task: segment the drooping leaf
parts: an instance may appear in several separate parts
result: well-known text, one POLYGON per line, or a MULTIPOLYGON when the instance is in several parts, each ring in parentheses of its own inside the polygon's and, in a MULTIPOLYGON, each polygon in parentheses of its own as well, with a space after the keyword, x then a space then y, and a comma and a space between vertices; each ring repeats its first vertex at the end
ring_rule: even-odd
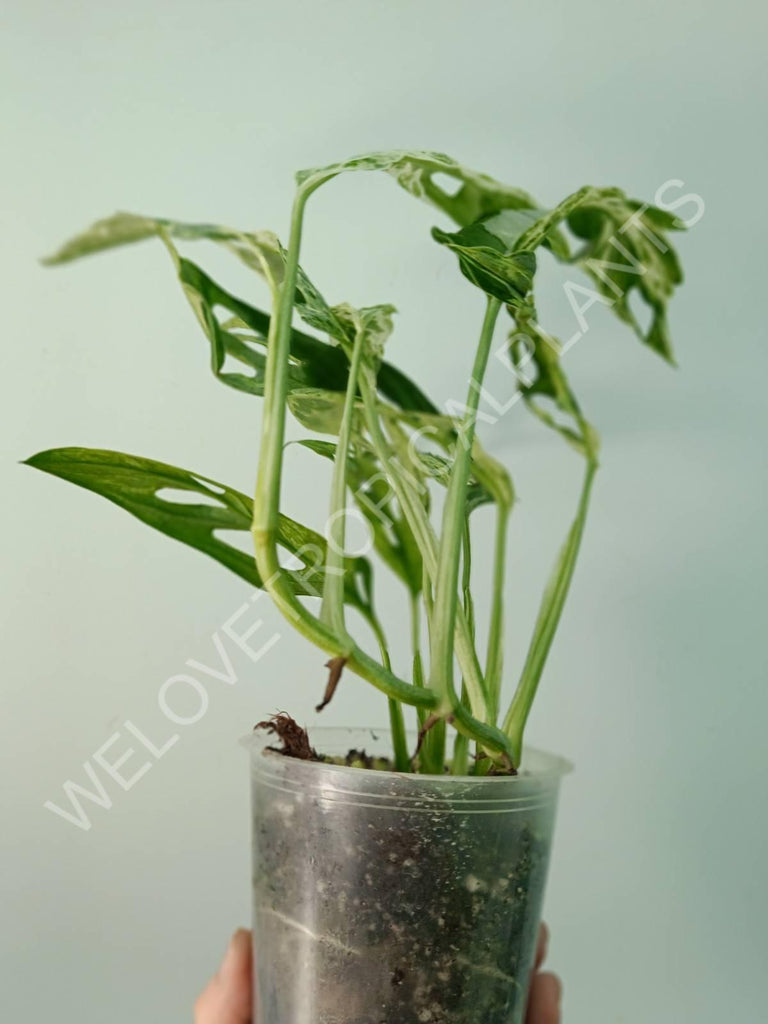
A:
MULTIPOLYGON (((264 584, 255 565, 254 558, 218 537, 217 531, 250 531, 253 517, 252 501, 248 496, 209 478, 150 459, 107 450, 70 447, 43 451, 26 460, 26 464, 101 495, 164 534, 212 557, 255 587, 263 588, 264 584), (174 500, 170 494, 160 495, 175 490, 201 496, 200 504, 174 500)), ((279 521, 279 545, 297 558, 303 568, 284 570, 296 596, 315 596, 322 591, 326 541, 321 535, 282 514, 279 521)), ((365 559, 350 559, 345 578, 348 600, 356 605, 362 600, 355 577, 366 573, 365 559)))
MULTIPOLYGON (((527 250, 546 243, 553 229, 565 220, 573 233, 587 241, 582 251, 570 259, 589 274, 618 317, 631 325, 643 342, 670 361, 674 361, 666 323, 666 306, 682 276, 677 258, 664 232, 684 225, 667 212, 628 198, 617 188, 602 189, 586 186, 573 194, 528 227, 512 243, 527 250), (629 304, 634 289, 652 311, 648 329, 642 329, 629 304)), ((532 291, 523 302, 507 307, 516 324, 510 343, 511 358, 520 372, 518 386, 530 410, 594 462, 599 446, 599 436, 582 414, 562 366, 561 344, 538 325, 532 291)))
MULTIPOLYGON (((262 395, 266 348, 271 318, 268 314, 235 296, 217 283, 196 264, 178 253, 170 240, 207 240, 224 244, 250 267, 277 284, 282 278, 285 254, 275 236, 268 232, 249 233, 211 224, 191 224, 124 213, 100 221, 66 243, 44 263, 55 265, 152 237, 162 237, 174 260, 180 282, 211 345, 212 372, 224 383, 238 390, 258 396, 262 395), (248 337, 224 327, 216 312, 220 309, 241 320, 253 334, 248 337), (222 369, 228 356, 238 361, 253 372, 237 373, 222 369)), ((290 386, 345 392, 349 365, 342 348, 292 328, 290 386)), ((302 270, 297 287, 296 308, 307 322, 325 331, 338 343, 348 339, 347 329, 302 270)), ((419 387, 397 368, 383 361, 379 367, 377 384, 383 395, 402 408, 425 412, 437 412, 436 408, 419 387)))
POLYGON ((178 258, 177 263, 178 276, 195 314, 210 344, 211 368, 215 376, 223 383, 237 390, 259 396, 263 396, 266 356, 261 347, 266 345, 266 334, 264 328, 268 323, 264 325, 258 310, 252 310, 248 321, 243 318, 244 306, 223 290, 198 267, 189 260, 178 258), (216 312, 218 307, 231 313, 231 319, 237 318, 250 329, 251 333, 247 340, 235 331, 220 322, 216 312), (253 372, 241 373, 223 369, 230 356, 253 372))
POLYGON ((642 341, 669 362, 674 362, 667 320, 667 307, 675 288, 683 282, 682 267, 665 231, 684 229, 685 225, 667 212, 628 198, 618 189, 602 189, 599 195, 584 203, 568 216, 568 226, 575 235, 585 240, 585 247, 576 257, 577 262, 592 278, 599 292, 612 303, 612 308, 619 318, 631 325, 642 341), (650 321, 647 328, 643 327, 631 309, 630 300, 635 291, 650 310, 650 321))
MULTIPOLYGON (((541 223, 550 213, 546 210, 533 208, 516 210, 506 209, 482 219, 464 229, 468 233, 466 237, 477 244, 509 252, 521 250, 520 240, 533 226, 541 223)), ((570 256, 570 249, 563 235, 555 227, 548 232, 544 233, 539 244, 548 248, 560 259, 567 260, 570 256)))
MULTIPOLYGON (((259 396, 263 394, 263 378, 270 321, 269 315, 236 298, 220 286, 190 260, 179 257, 177 263, 179 279, 211 346, 212 370, 218 378, 230 386, 259 396), (235 374, 222 369, 228 356, 236 359, 254 370, 252 375, 235 374), (220 308, 232 316, 223 324, 217 312, 220 308)), ((345 381, 349 365, 341 350, 299 331, 293 331, 291 338, 291 360, 288 373, 291 388, 311 387, 336 391, 345 381)))
POLYGON ((381 394, 395 404, 399 409, 416 413, 439 415, 439 410, 421 389, 404 373, 393 364, 383 361, 380 366, 377 377, 377 387, 381 394))
POLYGON ((482 223, 468 226, 455 233, 446 232, 438 228, 433 228, 432 233, 435 240, 446 246, 457 255, 460 267, 465 277, 487 294, 497 298, 512 308, 517 307, 525 298, 532 286, 536 267, 535 253, 528 251, 510 252, 503 241, 493 234, 482 223))
POLYGON ((473 442, 472 457, 472 472, 471 479, 475 480, 482 489, 482 493, 490 495, 495 502, 509 510, 513 507, 515 499, 515 490, 512 479, 507 469, 502 463, 485 451, 477 437, 473 442))
MULTIPOLYGON (((333 311, 338 321, 342 326, 346 335, 352 339, 360 338, 362 346, 362 365, 372 381, 376 380, 378 369, 383 359, 384 348, 393 330, 392 316, 396 311, 393 305, 379 305, 357 309, 346 303, 334 307, 333 311)), ((341 343, 348 356, 351 356, 351 342, 344 339, 341 343)))
POLYGON ((562 366, 562 348, 558 340, 544 332, 536 322, 535 309, 530 299, 514 311, 515 328, 510 335, 510 356, 517 370, 517 386, 528 408, 545 424, 558 432, 582 454, 591 459, 596 459, 599 446, 598 434, 584 417, 562 366), (543 403, 548 402, 564 419, 559 419, 543 403))
MULTIPOLYGON (((682 221, 665 211, 628 197, 620 189, 586 186, 568 197, 524 231, 515 244, 520 249, 533 249, 553 238, 552 234, 564 221, 575 236, 586 241, 583 249, 570 259, 591 276, 598 290, 619 318, 631 325, 642 341, 672 363, 673 356, 666 318, 667 305, 675 289, 683 280, 680 262, 665 232, 685 229, 682 221), (651 315, 648 327, 644 329, 632 311, 630 301, 635 290, 649 309, 651 315)), ((563 259, 558 248, 552 247, 556 256, 563 259)))
POLYGON ((299 186, 315 187, 342 173, 353 171, 381 171, 389 174, 410 194, 431 203, 446 213, 459 225, 467 225, 486 215, 505 209, 521 209, 534 208, 538 205, 526 191, 503 184, 487 175, 463 166, 445 154, 427 151, 391 151, 369 153, 324 167, 300 171, 296 176, 299 186), (460 189, 451 195, 435 181, 436 175, 446 175, 460 182, 460 189))
POLYGON ((283 279, 284 255, 276 235, 267 231, 245 232, 219 225, 182 222, 164 218, 154 218, 124 212, 120 212, 96 222, 83 232, 73 237, 42 262, 47 266, 63 264, 87 256, 153 237, 183 240, 207 240, 225 246, 248 266, 263 275, 274 290, 283 279))
POLYGON ((325 299, 303 270, 299 267, 294 299, 294 307, 299 315, 306 324, 329 335, 335 342, 350 345, 354 337, 348 324, 338 316, 337 309, 331 306, 325 299))
POLYGON ((83 232, 69 239, 53 253, 43 259, 42 263, 47 266, 62 264, 110 249, 134 243, 158 235, 158 220, 125 212, 118 212, 112 216, 99 220, 83 232))

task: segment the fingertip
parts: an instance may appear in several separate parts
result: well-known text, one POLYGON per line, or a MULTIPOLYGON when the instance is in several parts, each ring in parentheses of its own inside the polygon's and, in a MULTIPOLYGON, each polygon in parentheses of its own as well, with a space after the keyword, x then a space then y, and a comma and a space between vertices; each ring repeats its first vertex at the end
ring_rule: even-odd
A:
POLYGON ((546 923, 542 922, 539 927, 535 963, 535 969, 537 972, 545 960, 548 952, 550 934, 549 929, 546 923))
POLYGON ((251 934, 247 929, 239 928, 232 936, 223 959, 219 974, 226 977, 238 974, 250 967, 251 949, 251 934))
POLYGON ((549 997, 559 1008, 562 1002, 563 992, 563 987, 561 979, 557 974, 550 972, 542 972, 540 976, 548 991, 549 997))
POLYGON ((562 984, 558 976, 549 972, 545 972, 536 975, 532 982, 529 1000, 527 1024, 561 1024, 562 984))
POLYGON ((195 1024, 248 1024, 251 1020, 251 996, 252 992, 251 969, 251 935, 249 931, 241 928, 236 931, 231 938, 217 973, 195 1002, 194 1013, 195 1024))
POLYGON ((236 930, 231 939, 231 944, 237 949, 241 951, 251 949, 251 942, 252 936, 250 930, 242 927, 236 930))

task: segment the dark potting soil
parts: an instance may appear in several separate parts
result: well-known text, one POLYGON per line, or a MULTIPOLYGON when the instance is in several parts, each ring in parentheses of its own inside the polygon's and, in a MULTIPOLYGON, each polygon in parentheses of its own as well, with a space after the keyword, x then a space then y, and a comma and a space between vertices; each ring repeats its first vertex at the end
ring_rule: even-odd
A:
MULTIPOLYGON (((396 768, 393 760, 388 757, 370 755, 363 749, 351 748, 344 757, 334 757, 317 752, 311 745, 307 730, 299 725, 291 716, 284 712, 279 712, 267 720, 257 723, 253 730, 262 729, 278 737, 283 746, 267 748, 272 751, 292 758, 323 763, 330 763, 379 771, 394 772, 396 768)), ((506 768, 494 764, 486 773, 492 775, 503 774, 516 775, 517 771, 512 767, 506 768)), ((414 757, 415 763, 423 736, 422 730, 414 757)), ((444 771, 450 772, 447 764, 444 771)))

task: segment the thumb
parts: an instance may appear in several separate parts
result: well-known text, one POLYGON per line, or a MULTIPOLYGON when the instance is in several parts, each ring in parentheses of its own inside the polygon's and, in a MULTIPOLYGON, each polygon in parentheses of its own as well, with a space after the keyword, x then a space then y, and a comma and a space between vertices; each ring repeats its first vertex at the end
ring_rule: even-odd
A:
POLYGON ((252 981, 251 974, 251 933, 244 929, 239 929, 232 937, 219 971, 201 994, 195 1003, 194 1014, 194 1024, 251 1024, 252 981))

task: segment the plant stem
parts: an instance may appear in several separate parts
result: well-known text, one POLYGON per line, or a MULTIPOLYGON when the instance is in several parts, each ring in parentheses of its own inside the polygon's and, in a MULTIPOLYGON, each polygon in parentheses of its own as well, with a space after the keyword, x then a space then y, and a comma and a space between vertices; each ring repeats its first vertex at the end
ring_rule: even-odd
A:
MULTIPOLYGON (((414 494, 409 474, 401 470, 396 458, 391 456, 387 442, 376 419, 368 427, 378 428, 379 439, 373 443, 382 464, 389 472, 389 478, 407 521, 419 546, 424 566, 426 579, 433 585, 436 578, 438 558, 438 542, 431 524, 418 497, 414 494)), ((479 661, 463 608, 457 607, 455 642, 456 655, 466 683, 472 714, 480 720, 485 720, 487 713, 486 694, 479 661)), ((425 605, 430 626, 430 647, 432 634, 432 606, 426 599, 427 589, 431 593, 425 582, 425 605)), ((392 422, 390 426, 394 433, 395 443, 403 444, 399 429, 392 422)), ((365 414, 372 418, 376 416, 375 406, 365 414)))
POLYGON ((523 734, 532 703, 549 653, 573 576, 584 528, 592 484, 597 467, 597 460, 593 455, 589 455, 576 516, 557 560, 543 597, 534 631, 515 695, 504 721, 503 730, 511 739, 515 766, 519 765, 522 752, 523 734))
MULTIPOLYGON (((364 350, 365 331, 361 328, 356 332, 350 365, 345 400, 333 468, 329 517, 329 532, 326 559, 326 571, 320 618, 339 636, 347 636, 344 611, 344 556, 346 521, 347 469, 359 374, 364 350)), ((385 667, 389 669, 388 658, 385 667)))
MULTIPOLYGON (((451 774, 461 776, 468 774, 469 756, 469 747, 470 739, 465 733, 457 732, 454 741, 453 750, 450 768, 451 774)), ((466 707, 467 701, 466 686, 462 683, 461 700, 462 706, 466 707)))
MULTIPOLYGON (((395 769, 400 772, 411 773, 411 762, 408 747, 403 714, 401 704, 393 698, 388 698, 388 705, 393 748, 395 769)), ((369 609, 364 615, 375 634, 380 651, 383 665, 387 670, 392 669, 387 641, 380 621, 373 611, 369 609)))
POLYGON ((408 773, 412 771, 410 754, 408 746, 402 707, 399 701, 389 697, 388 702, 390 724, 393 746, 395 770, 404 773, 408 773))
MULTIPOLYGON (((309 195, 322 181, 314 181, 299 189, 294 204, 283 280, 276 297, 276 312, 271 320, 268 340, 260 452, 252 529, 257 566, 276 607, 295 629, 324 651, 344 658, 348 668, 374 685, 388 696, 405 703, 433 710, 441 704, 439 695, 428 688, 416 687, 400 679, 353 644, 348 637, 340 637, 304 607, 293 592, 279 561, 277 546, 277 532, 288 391, 288 372, 293 305, 297 280, 304 208, 309 195)), ((498 730, 485 724, 460 706, 454 709, 454 726, 495 752, 509 754, 511 749, 508 737, 498 730)), ((368 406, 374 401, 368 394, 368 406)), ((362 388, 365 399, 368 389, 362 388)))
MULTIPOLYGON (((421 617, 421 607, 418 595, 411 592, 410 606, 412 658, 413 662, 413 685, 424 687, 423 670, 421 652, 420 623, 421 617)), ((429 591, 430 585, 422 564, 422 571, 425 578, 423 584, 421 592, 424 598, 425 606, 429 598, 429 591)), ((423 708, 417 708, 419 728, 423 727, 427 714, 423 708)))
MULTIPOLYGON (((439 760, 435 748, 435 725, 422 738, 419 756, 420 766, 425 774, 438 774, 442 773, 444 757, 439 760)), ((426 562, 422 559, 423 576, 422 585, 422 593, 427 622, 428 639, 431 635, 433 616, 432 583, 427 570, 426 562)), ((415 647, 416 653, 414 657, 414 683, 419 686, 426 687, 420 643, 415 647)), ((418 714, 420 730, 424 728, 428 717, 425 711, 419 710, 418 714)), ((418 617, 415 621, 417 634, 416 639, 418 641, 418 617)), ((414 615, 418 616, 420 609, 416 606, 414 615)))
MULTIPOLYGON (((474 606, 471 591, 471 536, 469 516, 465 520, 463 535, 462 584, 463 604, 464 610, 473 641, 475 637, 475 625, 474 606)), ((468 758, 469 740, 467 736, 461 733, 456 733, 451 764, 451 773, 455 775, 466 775, 468 771, 468 758)), ((461 699, 462 704, 466 707, 468 700, 466 685, 462 680, 461 699)))
POLYGON ((418 595, 412 592, 411 594, 410 607, 411 643, 412 651, 414 655, 420 651, 421 643, 420 632, 421 634, 421 610, 418 595))
POLYGON ((277 544, 282 463, 285 433, 292 312, 297 276, 303 212, 309 192, 300 190, 294 203, 284 279, 276 297, 276 312, 270 324, 266 367, 261 439, 252 531, 257 565, 265 586, 278 609, 294 628, 324 651, 345 658, 349 669, 366 679, 388 696, 404 702, 431 709, 437 704, 436 696, 425 690, 420 691, 397 677, 343 637, 339 637, 301 604, 293 592, 279 562, 277 544))
POLYGON ((498 717, 503 664, 504 636, 504 585, 506 565, 506 547, 510 509, 507 503, 498 503, 496 513, 496 526, 494 547, 493 588, 493 595, 488 640, 485 676, 491 710, 490 721, 495 723, 498 717))
POLYGON ((490 352, 495 324, 501 307, 501 301, 490 296, 487 300, 486 310, 467 397, 467 410, 455 446, 455 459, 451 472, 443 515, 435 588, 435 620, 431 647, 430 670, 430 687, 440 694, 441 710, 446 714, 455 711, 459 704, 453 685, 454 636, 457 616, 457 592, 463 524, 466 516, 466 492, 470 474, 472 450, 481 388, 490 352))

